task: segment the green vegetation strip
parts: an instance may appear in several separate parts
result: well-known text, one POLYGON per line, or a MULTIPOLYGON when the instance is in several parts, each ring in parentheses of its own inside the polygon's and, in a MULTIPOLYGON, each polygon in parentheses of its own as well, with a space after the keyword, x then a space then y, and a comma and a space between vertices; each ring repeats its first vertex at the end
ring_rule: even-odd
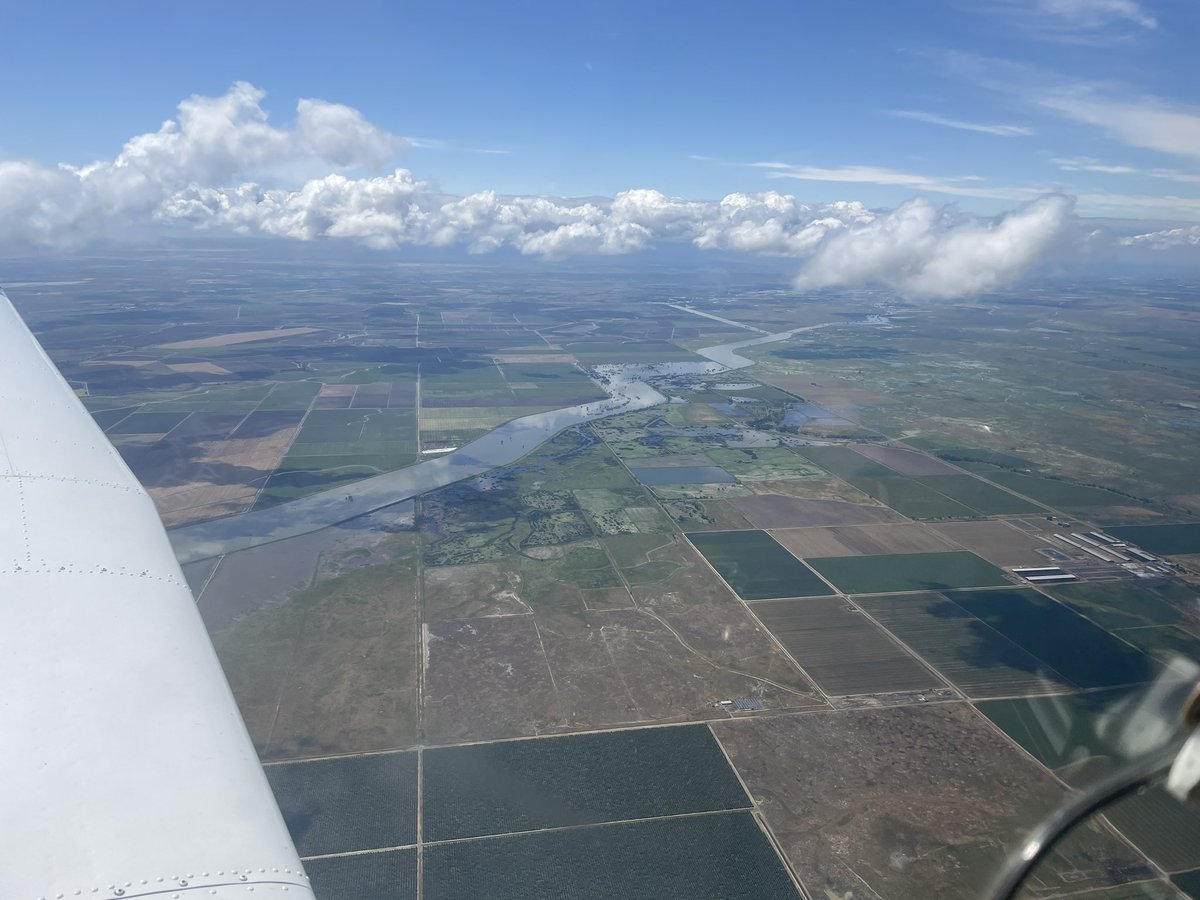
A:
POLYGON ((1008 583, 1002 571, 969 551, 816 558, 806 561, 843 592, 857 594, 873 594, 1001 585, 1008 583))
POLYGON ((835 593, 808 568, 763 530, 689 533, 687 537, 738 594, 747 601, 810 596, 825 596, 835 593))
POLYGON ((627 900, 631 898, 687 898, 691 900, 795 900, 800 896, 782 863, 749 811, 677 819, 555 831, 425 847, 423 893, 426 900, 460 900, 471 897, 485 897, 489 900, 527 900, 531 898, 583 898, 590 900, 627 900))
POLYGON ((272 765, 264 768, 297 849, 301 857, 398 846, 415 843, 416 837, 417 753, 404 752, 272 765))
POLYGON ((432 841, 698 812, 749 808, 750 802, 708 728, 704 725, 616 732, 505 742, 429 750, 424 753, 424 837, 432 841))
POLYGON ((1200 523, 1185 523, 1118 527, 1106 529, 1108 534, 1138 546, 1149 552, 1163 555, 1192 554, 1200 553, 1200 523))

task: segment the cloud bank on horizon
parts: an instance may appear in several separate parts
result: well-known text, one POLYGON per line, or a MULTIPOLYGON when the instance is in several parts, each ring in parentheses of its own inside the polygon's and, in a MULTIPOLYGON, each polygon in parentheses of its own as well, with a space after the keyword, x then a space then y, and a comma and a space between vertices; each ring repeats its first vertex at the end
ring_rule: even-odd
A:
MULTIPOLYGON (((132 137, 114 159, 77 167, 0 159, 0 240, 5 246, 76 247, 165 224, 305 240, 342 238, 384 250, 408 245, 461 246, 481 254, 509 246, 526 255, 624 254, 643 250, 660 241, 687 241, 699 248, 805 259, 795 284, 801 288, 881 284, 908 295, 947 297, 993 289, 1021 276, 1050 252, 1083 237, 1070 197, 1050 193, 996 219, 980 219, 918 198, 890 211, 875 211, 854 200, 808 205, 780 192, 733 193, 718 201, 682 200, 648 189, 625 190, 610 200, 569 201, 537 196, 500 196, 490 190, 459 197, 437 193, 404 168, 372 176, 406 147, 405 140, 373 125, 354 108, 314 99, 299 100, 294 124, 284 129, 271 125, 261 104, 265 92, 239 82, 221 97, 192 96, 179 104, 177 116, 153 132, 132 137), (297 188, 260 184, 316 169, 332 173, 304 179, 297 188)), ((1124 240, 1123 245, 1157 247, 1190 243, 1190 235, 1161 232, 1124 240)))

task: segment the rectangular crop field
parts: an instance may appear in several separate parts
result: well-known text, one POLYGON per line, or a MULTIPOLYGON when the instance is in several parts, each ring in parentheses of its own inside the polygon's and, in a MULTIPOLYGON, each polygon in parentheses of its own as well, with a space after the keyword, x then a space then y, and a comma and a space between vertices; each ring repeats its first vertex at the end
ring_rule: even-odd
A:
POLYGON ((750 812, 739 812, 555 831, 429 846, 424 849, 423 896, 428 900, 455 900, 483 896, 490 900, 529 900, 533 897, 620 900, 631 898, 707 898, 725 900, 800 900, 788 872, 750 812))
POLYGON ((1009 584, 1001 570, 968 551, 947 552, 891 554, 869 556, 812 558, 808 563, 843 592, 855 594, 872 594, 1000 585, 1009 584))
POLYGON ((654 729, 642 729, 432 749, 424 753, 424 838, 434 841, 699 812, 750 808, 749 800, 707 726, 654 729))
POLYGON ((844 695, 918 690, 944 687, 940 680, 868 619, 839 597, 763 601, 754 605, 754 612, 821 688, 829 694, 844 695))
POLYGON ((1175 624, 1182 619, 1181 611, 1149 587, 1140 585, 1132 581, 1123 580, 1108 582, 1084 582, 1055 586, 1049 590, 1058 600, 1107 629, 1139 628, 1146 626, 1175 624))
POLYGON ((1000 470, 992 470, 983 474, 988 480, 1018 492, 1048 506, 1066 509, 1110 506, 1133 505, 1135 501, 1110 491, 1062 480, 1045 478, 1000 470))
POLYGON ((900 554, 951 551, 960 549, 953 542, 927 525, 912 523, 885 524, 778 529, 772 535, 796 555, 802 558, 883 554, 900 554))
POLYGON ((309 876, 315 896, 321 900, 417 900, 417 879, 416 848, 306 860, 303 866, 309 876))
POLYGON ((308 856, 400 846, 414 843, 416 839, 417 758, 415 751, 268 765, 265 771, 300 856, 308 856))
POLYGON ((190 415, 186 412, 156 412, 138 412, 121 419, 118 424, 109 428, 109 433, 118 435, 129 434, 164 434, 179 424, 190 415))
POLYGON ((938 670, 945 677, 971 698, 1043 693, 1072 688, 1072 684, 1039 660, 940 594, 857 598, 857 603, 881 624, 938 670))
POLYGON ((1081 687, 1090 688, 1136 683, 1152 680, 1160 670, 1158 663, 1065 606, 1031 589, 1015 589, 1004 591, 960 591, 947 596, 956 603, 1081 687))
POLYGON ((1041 512, 1041 508, 1030 502, 983 480, 967 474, 924 476, 918 479, 921 483, 983 515, 999 515, 1041 512))
POLYGON ((1151 553, 1166 555, 1195 554, 1200 552, 1200 523, 1186 523, 1119 527, 1106 529, 1107 533, 1119 539, 1136 545, 1151 553))
POLYGON ((834 592, 807 567, 764 531, 749 530, 688 533, 687 537, 738 594, 747 601, 780 598, 829 595, 834 592))
POLYGON ((909 476, 954 475, 960 474, 957 469, 934 457, 908 449, 874 444, 854 444, 851 448, 859 454, 882 464, 899 474, 909 476))

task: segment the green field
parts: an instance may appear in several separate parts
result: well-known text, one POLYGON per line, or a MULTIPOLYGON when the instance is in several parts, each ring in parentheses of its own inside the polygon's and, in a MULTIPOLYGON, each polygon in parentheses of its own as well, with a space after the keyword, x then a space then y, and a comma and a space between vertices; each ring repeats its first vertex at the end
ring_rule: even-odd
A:
MULTIPOLYGON (((1140 628, 1146 626, 1175 624, 1183 618, 1180 609, 1151 587, 1126 580, 1107 582, 1082 582, 1051 587, 1050 593, 1071 608, 1108 629, 1140 628)), ((1168 596, 1177 597, 1183 602, 1195 602, 1197 598, 1176 582, 1167 582, 1162 585, 1168 596)))
POLYGON ((686 534, 689 539, 734 590, 747 601, 779 598, 829 595, 834 592, 808 568, 764 531, 750 530, 746 531, 702 532, 686 534))
POLYGON ((857 478, 890 478, 898 475, 895 471, 846 447, 838 446, 807 446, 796 448, 797 453, 829 472, 848 481, 857 478))
POLYGON ((987 700, 975 704, 978 709, 1018 744, 1050 769, 1058 770, 1091 757, 1107 757, 1122 760, 1127 759, 1119 743, 1105 738, 1100 726, 1102 718, 1122 701, 1135 693, 1134 689, 1120 688, 1084 693, 1067 694, 1059 696, 987 700))
POLYGON ((1072 687, 1071 683, 1045 666, 1042 662, 940 594, 924 594, 915 596, 893 596, 858 598, 857 603, 881 624, 938 670, 942 675, 972 698, 1043 693, 1072 687))
POLYGON ((968 551, 815 558, 806 560, 816 570, 845 593, 860 594, 874 594, 1002 585, 1009 583, 1001 570, 968 551))
POLYGON ((1002 470, 993 470, 981 473, 989 480, 1052 507, 1069 509, 1137 504, 1134 500, 1113 492, 1068 481, 1021 474, 1002 470))
POLYGON ((629 900, 633 898, 687 898, 691 900, 798 900, 799 894, 778 856, 749 811, 547 832, 429 846, 424 850, 423 895, 427 900, 460 900, 477 897, 492 900, 529 900, 534 897, 588 900, 629 900))
POLYGON ((657 729, 643 729, 426 750, 423 757, 423 833, 426 840, 434 841, 708 811, 750 808, 750 802, 710 731, 704 726, 657 729))
POLYGON ((1186 523, 1117 527, 1105 529, 1107 533, 1119 539, 1136 545, 1151 553, 1163 555, 1190 554, 1200 553, 1200 523, 1186 523))
POLYGON ((161 434, 169 431, 185 419, 190 414, 186 412, 156 412, 138 412, 123 418, 115 426, 111 426, 107 431, 111 434, 161 434))
POLYGON ((309 876, 315 896, 323 900, 414 900, 418 897, 416 849, 404 849, 381 852, 306 860, 303 865, 309 876))
POLYGON ((983 515, 995 515, 1018 514, 1043 511, 1041 508, 1022 498, 1000 489, 985 481, 968 475, 936 475, 920 477, 916 479, 923 484, 983 515))
POLYGON ((1143 682, 1154 678, 1160 667, 1156 662, 1065 606, 1031 589, 1015 589, 1004 591, 960 591, 947 596, 956 603, 1081 687, 1092 688, 1143 682))
POLYGON ((300 856, 309 856, 412 844, 416 839, 417 756, 414 751, 270 765, 264 769, 300 856))

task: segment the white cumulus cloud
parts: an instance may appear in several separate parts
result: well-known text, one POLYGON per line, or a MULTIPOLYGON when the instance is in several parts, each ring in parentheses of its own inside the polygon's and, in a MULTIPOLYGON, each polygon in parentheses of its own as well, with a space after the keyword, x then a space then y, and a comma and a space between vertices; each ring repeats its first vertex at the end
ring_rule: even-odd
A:
POLYGON ((240 176, 309 161, 336 168, 376 167, 402 148, 404 142, 373 125, 349 107, 317 100, 300 100, 294 125, 287 129, 271 125, 261 105, 265 92, 241 81, 220 97, 192 96, 179 104, 177 117, 164 122, 158 130, 131 138, 115 158, 79 167, 64 165, 51 167, 25 161, 0 161, 0 242, 54 246, 80 244, 97 235, 110 235, 145 222, 167 198, 192 187, 221 186, 240 176))
MULTIPOLYGON (((161 224, 301 240, 344 239, 384 250, 406 246, 462 247, 479 254, 507 248, 525 255, 626 254, 667 242, 690 243, 698 248, 809 260, 798 282, 805 286, 880 282, 907 293, 946 296, 988 289, 1020 274, 1054 245, 1072 216, 1070 200, 1059 196, 1046 197, 995 221, 970 219, 920 199, 883 214, 853 200, 810 205, 781 192, 732 193, 720 200, 688 200, 643 188, 619 192, 615 197, 580 200, 479 192, 460 197, 437 193, 403 167, 375 176, 404 146, 404 140, 374 125, 354 108, 315 99, 300 100, 291 125, 272 125, 262 105, 263 91, 239 82, 221 97, 188 97, 158 130, 131 138, 114 159, 79 167, 0 160, 0 242, 7 246, 79 246, 100 237, 113 239, 161 224)), ((877 168, 821 169, 759 163, 768 178, 899 184, 918 190, 997 196, 971 176, 937 179, 877 168)), ((1022 200, 1027 194, 999 192, 1022 200)))
POLYGON ((1048 195, 993 221, 961 216, 946 208, 939 209, 925 199, 915 199, 870 222, 846 230, 824 242, 811 257, 794 283, 798 289, 869 284, 883 284, 907 295, 947 298, 993 289, 1023 274, 1061 241, 1069 230, 1073 214, 1073 200, 1061 195, 1048 195))
POLYGON ((1195 225, 1139 234, 1123 238, 1119 241, 1124 246, 1148 248, 1152 250, 1162 251, 1183 248, 1200 248, 1200 226, 1195 225))

